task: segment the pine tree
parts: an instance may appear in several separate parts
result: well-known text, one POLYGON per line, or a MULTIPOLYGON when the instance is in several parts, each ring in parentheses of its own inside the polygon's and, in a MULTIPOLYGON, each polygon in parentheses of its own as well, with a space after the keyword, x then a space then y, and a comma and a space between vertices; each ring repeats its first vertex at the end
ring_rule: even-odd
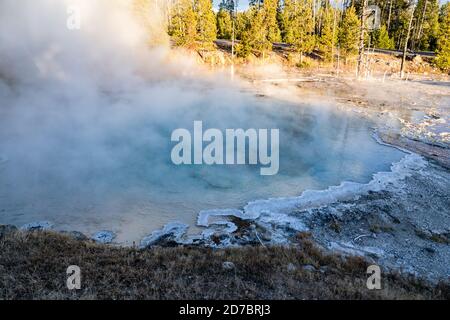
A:
POLYGON ((258 1, 250 1, 250 7, 246 14, 245 25, 244 29, 238 36, 241 41, 236 47, 238 56, 245 57, 249 55, 252 51, 264 57, 268 52, 272 50, 272 43, 281 40, 281 34, 278 25, 277 16, 278 0, 272 0, 258 1))
POLYGON ((216 19, 217 23, 217 37, 220 39, 231 39, 232 35, 232 21, 231 16, 229 11, 222 7, 218 11, 216 19))
POLYGON ((446 72, 450 73, 450 6, 448 3, 442 8, 442 13, 440 19, 440 28, 439 35, 437 43, 437 56, 435 60, 436 65, 442 70, 446 72))
POLYGON ((193 5, 191 0, 177 0, 173 8, 173 14, 171 18, 171 24, 169 28, 169 34, 172 38, 177 46, 182 46, 191 47, 195 46, 197 35, 197 16, 194 11, 193 5))
POLYGON ((300 54, 300 62, 302 64, 303 54, 311 52, 314 48, 315 43, 314 26, 314 22, 312 12, 312 4, 311 0, 285 0, 282 14, 281 15, 282 24, 284 28, 282 32, 283 36, 283 40, 287 43, 292 44, 294 49, 300 54))
POLYGON ((246 20, 246 24, 245 29, 241 36, 241 42, 236 46, 237 54, 242 57, 246 57, 253 51, 258 54, 264 57, 266 53, 272 49, 272 43, 268 39, 268 33, 265 27, 265 12, 263 8, 258 4, 253 4, 248 11, 248 16, 246 20))
POLYGON ((382 25, 380 29, 375 32, 375 45, 377 48, 384 49, 394 49, 394 41, 389 36, 387 29, 385 25, 382 25))
POLYGON ((337 34, 335 26, 335 9, 332 8, 330 4, 326 8, 322 8, 322 20, 320 34, 318 38, 318 44, 319 50, 324 60, 328 62, 332 60, 332 57, 337 40, 337 34))
POLYGON ((249 26, 249 11, 244 11, 246 12, 238 12, 236 13, 235 22, 235 35, 236 39, 242 40, 243 36, 243 34, 248 26, 249 26))
POLYGON ((176 45, 180 46, 191 47, 191 48, 200 46, 203 48, 208 48, 213 46, 213 42, 216 38, 216 18, 212 8, 212 0, 176 0, 171 8, 171 13, 169 29, 169 33, 176 45))
POLYGON ((281 41, 281 34, 278 25, 277 17, 278 5, 278 0, 264 0, 263 4, 264 16, 264 25, 267 31, 267 40, 272 43, 281 41))
POLYGON ((437 36, 439 31, 439 0, 418 0, 416 9, 415 14, 415 19, 416 23, 413 35, 413 40, 415 50, 416 49, 424 50, 435 49, 437 36))
POLYGON ((359 46, 359 31, 360 23, 354 7, 352 6, 345 11, 344 17, 342 21, 339 33, 339 38, 340 52, 344 57, 346 63, 348 58, 357 54, 359 46))
POLYGON ((201 43, 202 47, 210 47, 213 45, 213 41, 216 40, 216 21, 214 13, 212 9, 212 0, 195 0, 195 12, 197 16, 197 40, 201 43))
POLYGON ((235 10, 235 1, 233 0, 222 0, 222 1, 219 5, 219 9, 223 9, 231 13, 235 10))

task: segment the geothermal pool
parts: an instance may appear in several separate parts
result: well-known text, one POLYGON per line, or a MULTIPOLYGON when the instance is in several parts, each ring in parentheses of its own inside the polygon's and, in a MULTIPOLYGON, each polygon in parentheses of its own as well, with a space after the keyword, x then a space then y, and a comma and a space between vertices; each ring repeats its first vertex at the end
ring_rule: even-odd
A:
POLYGON ((230 93, 210 96, 182 94, 177 101, 189 101, 178 104, 164 100, 143 99, 131 102, 129 97, 108 95, 100 99, 105 106, 99 107, 96 100, 87 107, 85 100, 70 101, 54 99, 47 101, 28 100, 26 104, 18 104, 13 108, 2 108, 0 118, 0 224, 14 224, 19 226, 33 221, 48 220, 59 230, 76 230, 91 234, 100 230, 111 230, 117 233, 117 242, 128 243, 138 240, 169 222, 178 221, 191 225, 194 231, 198 212, 205 209, 222 208, 241 208, 249 201, 272 197, 300 195, 305 189, 323 189, 346 180, 364 183, 369 181, 374 172, 389 171, 391 163, 401 160, 404 154, 396 149, 378 144, 372 137, 372 123, 354 113, 340 110, 323 104, 297 104, 266 98, 258 98, 250 93, 230 93), (170 141, 172 130, 179 128, 192 129, 194 120, 202 120, 205 127, 224 130, 228 128, 278 128, 280 133, 280 159, 278 175, 260 176, 260 165, 186 165, 176 166, 171 162, 170 153, 175 143, 170 141), (225 98, 213 100, 212 96, 220 96, 225 98))

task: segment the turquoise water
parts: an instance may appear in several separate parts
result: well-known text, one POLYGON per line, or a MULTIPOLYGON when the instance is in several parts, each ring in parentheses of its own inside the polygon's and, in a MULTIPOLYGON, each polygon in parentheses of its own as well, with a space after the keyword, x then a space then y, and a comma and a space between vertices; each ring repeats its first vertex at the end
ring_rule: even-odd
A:
POLYGON ((114 101, 107 107, 82 108, 74 104, 43 109, 25 116, 4 112, 0 120, 0 222, 19 225, 38 220, 50 220, 59 229, 78 230, 89 234, 102 229, 112 230, 118 233, 118 240, 127 242, 140 239, 145 235, 171 221, 179 221, 194 225, 199 210, 215 208, 240 208, 249 201, 263 198, 300 195, 305 189, 324 189, 343 181, 368 182, 374 172, 389 170, 391 164, 401 159, 404 154, 396 149, 378 144, 372 137, 372 123, 351 112, 337 110, 331 106, 293 104, 239 93, 238 101, 227 99, 216 101, 196 97, 195 102, 178 105, 165 105, 164 101, 146 101, 135 107, 129 106, 126 99, 114 101), (280 172, 273 176, 260 176, 260 165, 225 165, 221 166, 191 165, 177 166, 171 163, 170 154, 173 144, 170 140, 172 130, 184 127, 192 132, 194 120, 202 120, 204 128, 244 128, 275 128, 280 130, 280 172))

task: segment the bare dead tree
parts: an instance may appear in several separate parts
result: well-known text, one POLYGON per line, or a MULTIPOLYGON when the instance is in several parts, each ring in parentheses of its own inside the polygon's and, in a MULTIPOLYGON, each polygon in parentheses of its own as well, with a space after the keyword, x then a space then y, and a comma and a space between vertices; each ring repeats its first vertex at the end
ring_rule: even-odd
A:
POLYGON ((389 7, 388 17, 387 24, 387 30, 389 33, 391 20, 392 8, 392 4, 393 0, 390 0, 389 7))
POLYGON ((333 23, 332 40, 332 48, 331 46, 332 54, 331 53, 332 60, 332 66, 334 66, 334 57, 335 51, 334 53, 335 45, 336 30, 337 16, 337 9, 338 5, 337 0, 335 0, 334 6, 333 8, 332 6, 334 15, 333 19, 333 23))
MULTIPOLYGON (((428 4, 428 0, 425 0, 420 24, 416 37, 416 39, 419 43, 420 45, 420 40, 422 36, 424 20, 425 20, 425 17, 428 4)), ((415 50, 415 45, 414 48, 415 50)))
POLYGON ((406 61, 406 59, 408 44, 410 36, 412 24, 414 19, 415 7, 415 3, 416 2, 412 1, 411 15, 410 16, 408 28, 406 34, 403 51, 400 73, 400 77, 402 80, 404 76, 404 72, 406 61))
POLYGON ((366 9, 368 4, 368 0, 363 0, 363 4, 361 10, 360 18, 361 22, 360 27, 360 32, 359 51, 357 69, 357 78, 360 78, 361 73, 362 69, 364 50, 364 41, 365 31, 366 13, 366 9))

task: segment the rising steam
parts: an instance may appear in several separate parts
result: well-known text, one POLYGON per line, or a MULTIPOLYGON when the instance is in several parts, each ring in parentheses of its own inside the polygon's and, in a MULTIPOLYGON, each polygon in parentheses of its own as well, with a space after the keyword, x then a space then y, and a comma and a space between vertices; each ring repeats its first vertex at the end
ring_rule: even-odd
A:
POLYGON ((273 100, 258 99, 250 94, 240 92, 221 75, 208 75, 185 56, 174 57, 166 35, 164 12, 161 2, 112 0, 0 0, 0 222, 19 225, 38 220, 50 220, 60 229, 74 229, 89 233, 103 229, 112 229, 119 233, 118 240, 136 240, 168 222, 178 220, 193 225, 200 209, 243 206, 247 201, 277 195, 296 195, 306 188, 320 188, 339 183, 343 178, 363 179, 398 157, 366 143, 371 135, 366 125, 348 115, 340 116, 320 109, 294 108, 273 100), (280 174, 269 179, 259 176, 259 167, 206 167, 174 166, 170 160, 171 132, 178 128, 191 128, 194 120, 202 120, 207 128, 280 128, 280 174), (79 7, 81 15, 80 30, 67 29, 69 6, 79 7))

